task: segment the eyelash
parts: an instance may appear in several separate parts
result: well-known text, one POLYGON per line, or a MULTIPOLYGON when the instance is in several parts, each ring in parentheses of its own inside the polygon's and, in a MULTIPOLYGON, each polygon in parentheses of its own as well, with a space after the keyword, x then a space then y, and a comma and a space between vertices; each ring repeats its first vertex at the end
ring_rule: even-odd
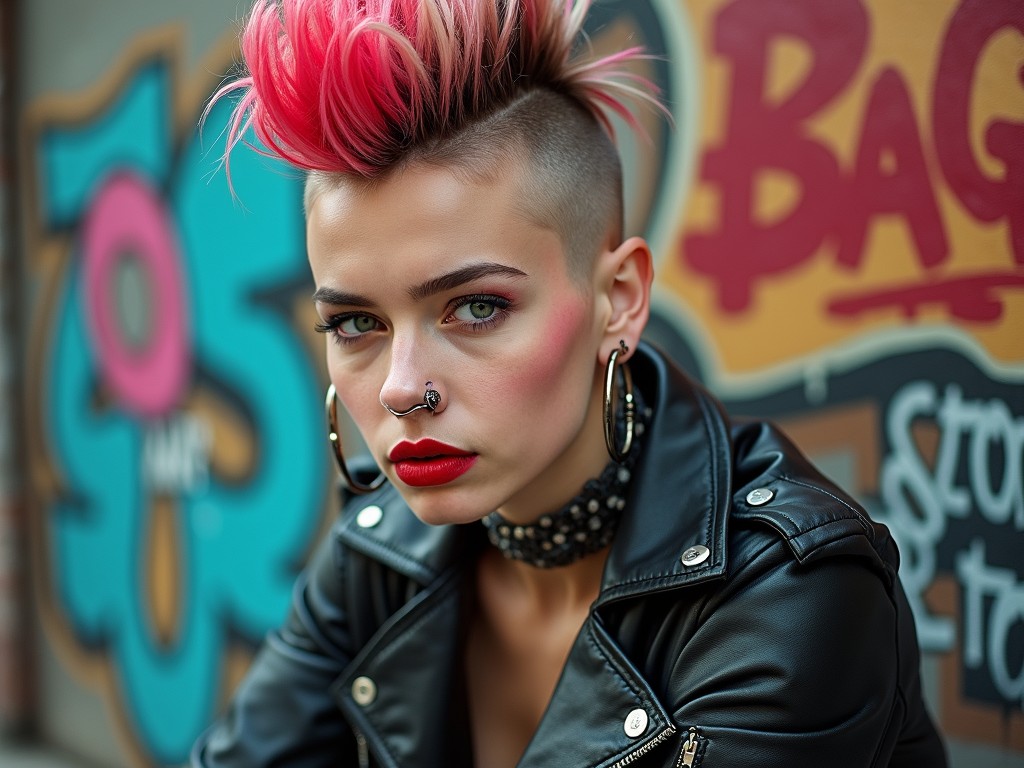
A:
POLYGON ((337 330, 343 322, 354 317, 371 316, 364 313, 347 312, 330 316, 327 320, 322 323, 315 323, 314 330, 318 333, 330 333, 336 343, 343 345, 351 344, 357 342, 363 334, 348 336, 337 332, 337 330))
POLYGON ((512 306, 512 301, 504 297, 488 294, 476 294, 458 298, 451 303, 443 323, 456 322, 461 322, 473 332, 478 332, 486 330, 506 319, 512 306), (458 309, 474 303, 483 303, 493 305, 495 310, 492 316, 472 322, 452 320, 454 314, 458 309))
MULTIPOLYGON (((510 313, 512 301, 504 297, 488 294, 475 294, 458 298, 449 304, 442 324, 460 322, 472 332, 484 331, 507 318, 510 313), (454 313, 464 306, 478 302, 493 305, 495 309, 493 316, 474 322, 460 321, 453 318, 454 313)), ((318 333, 331 333, 336 343, 344 345, 358 342, 365 334, 347 336, 336 332, 342 323, 354 317, 373 317, 365 313, 349 312, 331 316, 321 323, 315 323, 314 330, 318 333)))

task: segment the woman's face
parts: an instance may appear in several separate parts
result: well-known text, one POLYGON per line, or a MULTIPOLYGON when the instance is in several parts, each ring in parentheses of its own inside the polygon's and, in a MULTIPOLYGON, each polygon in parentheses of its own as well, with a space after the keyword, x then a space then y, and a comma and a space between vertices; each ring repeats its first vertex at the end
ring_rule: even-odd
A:
POLYGON ((568 501, 607 461, 601 427, 599 347, 607 314, 593 291, 570 276, 562 243, 555 232, 526 219, 514 205, 521 188, 511 172, 495 183, 468 182, 443 169, 414 166, 373 186, 345 183, 324 189, 310 205, 307 227, 308 252, 316 287, 316 308, 325 331, 328 369, 340 397, 381 468, 420 518, 432 524, 470 522, 498 508, 511 520, 526 522, 568 501), (423 401, 427 382, 442 395, 436 412, 423 409, 398 419, 381 405, 382 400, 398 411, 423 401))

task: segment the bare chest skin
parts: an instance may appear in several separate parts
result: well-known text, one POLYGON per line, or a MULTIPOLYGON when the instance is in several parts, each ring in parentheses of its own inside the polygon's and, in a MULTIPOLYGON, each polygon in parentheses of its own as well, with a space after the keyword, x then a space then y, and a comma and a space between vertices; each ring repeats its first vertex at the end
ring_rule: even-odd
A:
POLYGON ((607 553, 602 551, 566 568, 539 572, 540 582, 525 585, 508 572, 509 564, 495 550, 482 556, 477 573, 477 602, 467 639, 466 675, 475 768, 512 768, 518 762, 535 731, 551 697, 573 643, 599 590, 601 572, 607 553))

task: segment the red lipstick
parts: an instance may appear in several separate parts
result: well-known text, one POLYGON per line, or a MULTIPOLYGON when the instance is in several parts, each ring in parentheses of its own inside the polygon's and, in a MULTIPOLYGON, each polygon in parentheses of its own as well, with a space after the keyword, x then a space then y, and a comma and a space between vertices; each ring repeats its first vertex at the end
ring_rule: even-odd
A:
POLYGON ((442 485, 452 481, 464 474, 472 467, 478 455, 426 437, 414 443, 403 441, 394 446, 387 457, 394 463, 396 473, 401 480, 408 485, 418 487, 442 485))

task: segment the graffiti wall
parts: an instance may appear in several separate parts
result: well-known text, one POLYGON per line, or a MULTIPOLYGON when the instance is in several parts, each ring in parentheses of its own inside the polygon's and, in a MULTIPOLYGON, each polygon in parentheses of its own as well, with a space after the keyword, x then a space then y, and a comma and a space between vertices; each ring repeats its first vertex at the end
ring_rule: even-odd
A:
POLYGON ((43 619, 72 666, 101 669, 99 676, 123 731, 143 762, 180 764, 199 730, 212 719, 225 688, 232 646, 251 647, 283 619, 294 578, 315 538, 329 486, 318 395, 321 378, 299 328, 310 328, 299 179, 254 153, 239 153, 232 166, 236 184, 246 192, 244 208, 216 181, 229 105, 221 103, 197 129, 205 99, 231 59, 220 55, 190 81, 176 64, 180 41, 172 32, 142 35, 101 84, 86 93, 39 101, 27 117, 27 141, 32 150, 31 253, 38 294, 33 319, 27 408, 39 497, 36 571, 46 600, 43 619))
MULTIPOLYGON (((595 49, 613 49, 629 38, 657 54, 641 71, 661 86, 675 125, 645 114, 648 140, 621 131, 631 226, 648 233, 657 257, 656 313, 649 334, 714 389, 733 411, 777 418, 812 456, 892 529, 902 551, 901 575, 914 608, 933 707, 954 748, 977 746, 1002 760, 1024 755, 1024 12, 1014 0, 605 0, 594 7, 589 29, 595 49)), ((34 576, 44 630, 62 664, 99 697, 136 764, 176 764, 231 689, 259 638, 282 619, 292 582, 331 507, 331 473, 323 440, 321 352, 312 340, 299 178, 253 151, 233 155, 234 200, 219 167, 228 105, 218 104, 198 130, 203 105, 234 57, 230 33, 195 66, 184 66, 181 30, 139 28, 91 83, 35 97, 22 117, 29 322, 24 413, 34 492, 34 576)))
POLYGON ((654 223, 660 241, 661 337, 739 412, 773 415, 891 528, 903 552, 900 574, 914 609, 921 645, 937 659, 938 717, 948 736, 1024 751, 1024 217, 1024 8, 1011 1, 890 2, 765 0, 687 2, 687 34, 676 43, 694 45, 699 63, 695 162, 686 178, 687 204, 654 223))

